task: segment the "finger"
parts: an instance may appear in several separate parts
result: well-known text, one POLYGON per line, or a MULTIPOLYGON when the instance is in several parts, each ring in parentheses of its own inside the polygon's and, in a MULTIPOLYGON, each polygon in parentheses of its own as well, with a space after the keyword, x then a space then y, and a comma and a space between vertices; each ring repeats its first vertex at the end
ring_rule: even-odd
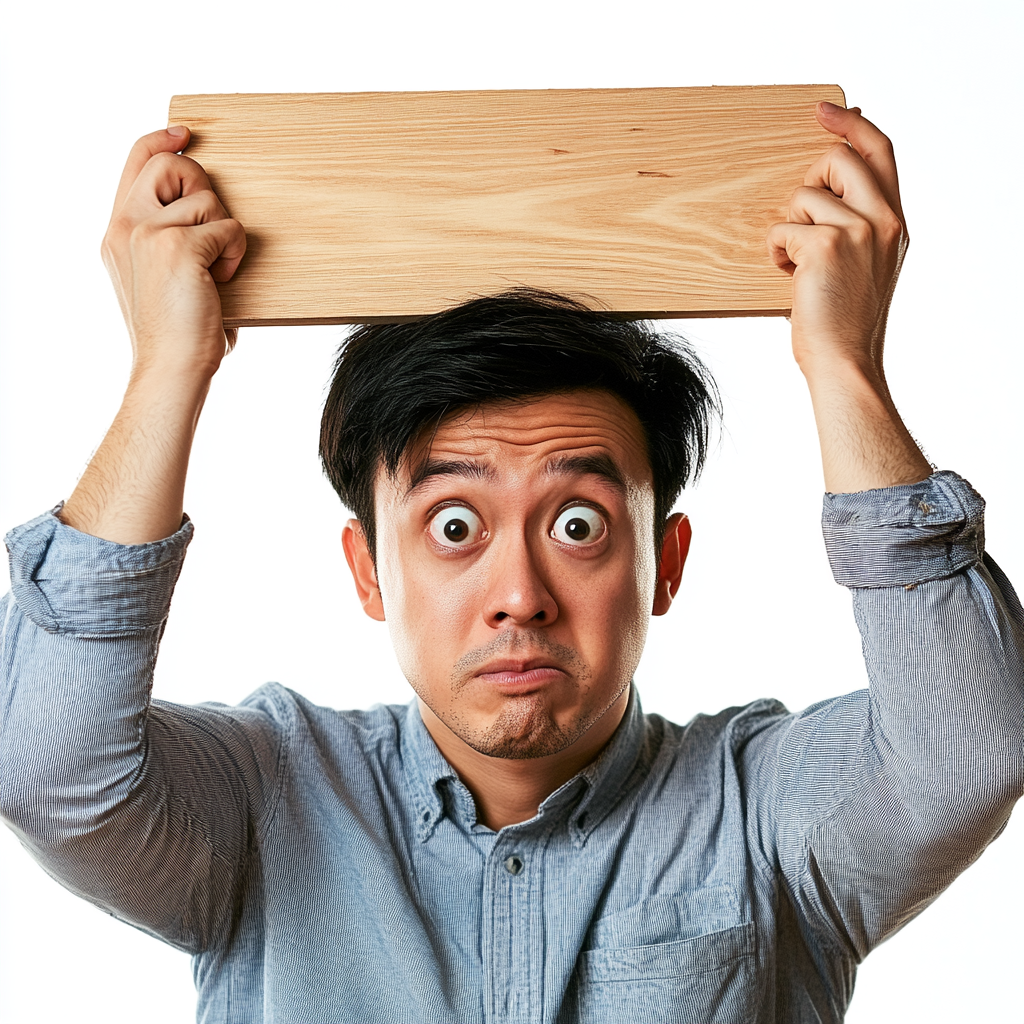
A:
POLYGON ((135 143, 130 152, 120 179, 114 202, 112 214, 116 214, 122 206, 133 184, 152 156, 161 153, 176 153, 184 149, 188 144, 190 137, 189 129, 182 126, 174 126, 148 134, 135 143))
POLYGON ((823 153, 807 171, 804 180, 804 186, 827 189, 840 198, 866 212, 869 208, 880 209, 889 205, 879 184, 863 159, 848 146, 838 144, 823 153))
POLYGON ((788 213, 789 223, 806 224, 830 225, 850 230, 858 230, 865 227, 865 219, 851 206, 835 195, 832 191, 822 188, 804 186, 794 191, 788 213))
POLYGON ((897 169, 891 140, 870 121, 862 116, 859 108, 846 109, 827 102, 817 104, 816 113, 818 121, 829 131, 844 138, 870 169, 892 209, 904 220, 900 196, 897 169))
POLYGON ((246 247, 246 236, 241 223, 231 218, 202 224, 186 229, 191 236, 190 242, 205 264, 214 280, 220 283, 228 281, 235 273, 245 253, 246 247))
POLYGON ((131 235, 132 247, 158 248, 164 252, 157 261, 168 266, 200 265, 207 268, 216 281, 226 281, 234 274, 246 250, 246 233, 240 222, 228 217, 214 194, 209 192, 181 199, 135 227, 131 235))
POLYGON ((770 227, 766 237, 766 242, 769 255, 775 265, 789 274, 793 274, 796 268, 796 262, 789 256, 788 245, 790 233, 788 229, 796 225, 777 223, 770 227))
POLYGON ((119 214, 135 222, 148 217, 182 198, 201 192, 212 191, 211 183, 203 168, 195 161, 180 155, 168 153, 160 153, 152 156, 134 181, 119 214))
POLYGON ((769 254, 776 266, 785 271, 792 274, 816 252, 825 249, 835 250, 839 243, 842 229, 827 225, 817 225, 797 224, 785 222, 772 225, 767 233, 766 242, 769 254))
POLYGON ((864 219, 868 220, 879 233, 885 236, 905 234, 905 226, 900 212, 892 207, 871 170, 860 156, 847 146, 837 145, 821 156, 805 175, 805 186, 830 191, 864 219))
POLYGON ((147 225, 154 228, 166 228, 180 226, 191 226, 229 219, 229 215, 217 196, 210 188, 193 193, 167 205, 159 207, 146 221, 147 225))

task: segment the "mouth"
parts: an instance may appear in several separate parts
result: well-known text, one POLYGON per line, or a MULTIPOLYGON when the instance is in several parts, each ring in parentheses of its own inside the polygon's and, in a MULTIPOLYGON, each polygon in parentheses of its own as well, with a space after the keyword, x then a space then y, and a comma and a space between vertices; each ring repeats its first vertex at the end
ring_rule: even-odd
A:
POLYGON ((527 660, 506 659, 487 663, 477 670, 474 677, 505 694, 512 695, 522 695, 542 689, 554 683, 565 680, 568 674, 565 670, 546 659, 531 659, 527 660))

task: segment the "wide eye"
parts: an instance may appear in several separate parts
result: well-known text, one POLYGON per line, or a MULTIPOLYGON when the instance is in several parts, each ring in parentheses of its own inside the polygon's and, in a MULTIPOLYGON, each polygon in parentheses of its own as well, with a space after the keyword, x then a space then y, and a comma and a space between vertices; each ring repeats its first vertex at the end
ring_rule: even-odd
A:
POLYGON ((586 506, 574 506, 563 511, 558 517, 551 531, 551 536, 559 541, 577 546, 593 544, 604 536, 607 528, 603 517, 593 508, 586 506))
POLYGON ((443 546, 453 548, 469 546, 483 536, 483 526, 477 514, 468 508, 461 506, 450 506, 442 509, 430 520, 429 529, 431 536, 443 546))

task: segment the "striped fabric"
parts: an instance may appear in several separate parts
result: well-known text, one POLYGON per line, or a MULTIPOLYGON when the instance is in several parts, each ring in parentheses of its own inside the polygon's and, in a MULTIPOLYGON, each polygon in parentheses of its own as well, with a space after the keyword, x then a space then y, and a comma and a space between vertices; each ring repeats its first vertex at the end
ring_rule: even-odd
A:
POLYGON ((635 690, 622 725, 598 760, 546 799, 533 820, 494 832, 477 823, 473 800, 427 734, 415 704, 346 712, 319 707, 273 683, 238 705, 174 706, 148 697, 158 643, 192 526, 157 544, 123 547, 74 532, 48 513, 9 534, 13 589, 0 610, 0 812, 45 869, 82 897, 194 955, 199 1021, 280 1024, 470 1022, 634 1024, 842 1021, 861 958, 930 902, 999 833, 1024 785, 1024 614, 1008 582, 983 551, 982 500, 954 473, 938 473, 922 484, 825 498, 824 533, 837 580, 851 587, 872 687, 792 714, 767 699, 680 725, 643 713, 635 690))

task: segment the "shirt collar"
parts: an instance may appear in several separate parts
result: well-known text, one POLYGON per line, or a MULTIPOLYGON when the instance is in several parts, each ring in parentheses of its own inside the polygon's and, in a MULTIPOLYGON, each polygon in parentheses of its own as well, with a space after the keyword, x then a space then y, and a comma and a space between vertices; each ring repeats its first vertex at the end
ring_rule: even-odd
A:
POLYGON ((457 774, 444 758, 423 723, 418 704, 418 698, 413 698, 406 709, 404 726, 401 735, 401 746, 402 758, 415 806, 417 835, 421 842, 427 841, 444 812, 444 807, 438 785, 445 779, 457 780, 457 774))
MULTIPOLYGON (((645 721, 636 687, 631 683, 629 701, 623 718, 609 742, 596 759, 545 799, 540 806, 538 817, 570 808, 569 831, 575 846, 581 847, 593 831, 643 774, 647 759, 641 756, 645 747, 645 721)), ((418 700, 414 698, 407 707, 401 739, 402 756, 415 807, 417 834, 420 841, 426 841, 446 811, 439 786, 445 780, 458 781, 457 773, 444 758, 424 725, 419 711, 418 700)))

